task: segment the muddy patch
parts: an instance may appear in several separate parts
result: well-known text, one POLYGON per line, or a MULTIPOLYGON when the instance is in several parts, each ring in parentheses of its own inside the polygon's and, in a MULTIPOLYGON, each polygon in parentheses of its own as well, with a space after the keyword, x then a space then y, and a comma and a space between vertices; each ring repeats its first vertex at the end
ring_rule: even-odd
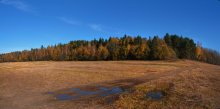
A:
POLYGON ((96 97, 105 97, 107 96, 119 94, 123 92, 123 89, 119 87, 110 87, 98 86, 94 86, 96 87, 84 88, 73 88, 66 90, 65 90, 58 92, 49 92, 47 93, 54 96, 56 100, 62 101, 69 100, 78 100, 83 98, 96 97))
POLYGON ((165 93, 161 91, 151 91, 153 92, 148 92, 146 95, 147 98, 154 100, 161 100, 165 95, 165 93))

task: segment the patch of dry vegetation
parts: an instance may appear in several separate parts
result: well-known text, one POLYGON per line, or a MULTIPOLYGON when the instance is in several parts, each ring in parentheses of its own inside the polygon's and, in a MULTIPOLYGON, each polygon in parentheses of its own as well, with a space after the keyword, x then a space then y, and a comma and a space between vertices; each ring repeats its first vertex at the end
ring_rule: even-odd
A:
POLYGON ((208 108, 220 108, 220 77, 220 67, 191 61, 176 61, 172 62, 162 61, 154 61, 150 62, 142 61, 101 61, 97 62, 33 62, 11 63, 0 63, 0 105, 1 109, 60 109, 87 108, 91 109, 96 108, 110 108, 133 109, 171 109, 208 108), (129 90, 120 95, 121 96, 107 97, 112 99, 113 104, 109 103, 108 99, 102 103, 97 104, 96 99, 87 99, 87 101, 71 101, 59 102, 52 96, 44 93, 49 92, 53 92, 60 91, 71 88, 89 85, 93 86, 99 84, 101 84, 110 87, 115 85, 120 87, 123 86, 128 86, 126 90, 129 90), (146 97, 146 93, 153 91, 161 91, 166 95, 160 100, 152 100, 146 97), (109 83, 111 84, 104 84, 109 83))
MULTIPOLYGON (((133 61, 121 61, 117 62, 107 61, 100 61, 98 62, 32 62, 10 63, 1 63, 0 66, 0 107, 4 109, 14 109, 12 108, 21 109, 39 109, 43 108, 42 106, 53 109, 57 108, 63 104, 61 103, 48 103, 49 100, 52 99, 51 96, 46 95, 45 93, 79 86, 84 85, 93 84, 97 84, 108 81, 112 81, 131 78, 136 78, 141 77, 145 75, 149 75, 166 71, 177 69, 178 67, 175 62, 155 62, 133 61)), ((178 62, 179 64, 184 63, 182 62, 178 62)))
POLYGON ((216 77, 219 77, 220 73, 219 67, 215 66, 219 69, 216 69, 212 66, 204 65, 200 64, 200 67, 192 70, 184 71, 174 76, 163 78, 139 85, 135 87, 129 92, 121 95, 117 101, 114 104, 115 107, 121 109, 215 109, 219 108, 219 91, 220 87, 219 85, 220 79, 216 77), (160 100, 153 100, 146 96, 146 92, 147 93, 153 91, 160 91, 164 93, 164 97, 160 100), (215 78, 215 82, 213 82, 213 78, 215 78), (208 70, 212 69, 212 71, 208 71, 208 70), (206 71, 204 68, 207 69, 206 71), (215 90, 218 89, 218 91, 215 90))

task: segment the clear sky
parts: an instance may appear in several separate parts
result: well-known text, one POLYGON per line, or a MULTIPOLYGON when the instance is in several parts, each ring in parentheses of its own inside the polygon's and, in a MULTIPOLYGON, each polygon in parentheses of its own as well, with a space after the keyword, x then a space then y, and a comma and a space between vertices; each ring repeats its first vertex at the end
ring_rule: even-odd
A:
POLYGON ((134 36, 139 35, 146 37, 157 35, 163 37, 165 33, 176 34, 190 37, 196 41, 202 42, 202 46, 214 49, 219 51, 220 45, 220 0, 0 0, 0 53, 4 53, 12 51, 34 48, 39 47, 42 45, 53 45, 59 43, 66 43, 72 40, 79 40, 77 39, 89 40, 100 37, 107 38, 110 36, 122 36, 126 34, 134 36))

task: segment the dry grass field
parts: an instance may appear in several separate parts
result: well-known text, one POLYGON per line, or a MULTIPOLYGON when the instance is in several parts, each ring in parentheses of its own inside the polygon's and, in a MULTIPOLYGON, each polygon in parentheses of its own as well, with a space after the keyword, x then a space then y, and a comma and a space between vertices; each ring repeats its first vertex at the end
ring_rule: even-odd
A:
POLYGON ((218 66, 186 60, 180 60, 178 61, 108 61, 86 62, 31 62, 9 63, 0 63, 0 109, 81 109, 79 108, 88 109, 106 108, 127 109, 204 109, 220 109, 220 66, 218 66), (155 99, 148 95, 149 92, 161 92, 162 94, 160 99, 155 99))

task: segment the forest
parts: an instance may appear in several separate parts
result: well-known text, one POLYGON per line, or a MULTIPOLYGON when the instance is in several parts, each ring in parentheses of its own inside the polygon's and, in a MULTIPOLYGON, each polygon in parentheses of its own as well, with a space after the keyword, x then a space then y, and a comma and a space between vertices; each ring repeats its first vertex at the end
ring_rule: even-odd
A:
POLYGON ((41 46, 41 48, 37 48, 29 50, 19 51, 8 53, 0 54, 0 62, 15 62, 38 61, 98 61, 109 60, 113 61, 120 60, 167 60, 184 59, 195 60, 205 62, 212 64, 220 65, 220 55, 217 51, 207 48, 203 48, 201 44, 196 44, 191 38, 175 35, 171 35, 167 33, 163 38, 157 36, 146 38, 139 36, 134 37, 126 35, 120 38, 116 37, 111 37, 108 39, 99 38, 98 40, 96 39, 90 41, 82 40, 71 41, 66 44, 59 44, 51 46, 46 46, 48 47, 41 46))

